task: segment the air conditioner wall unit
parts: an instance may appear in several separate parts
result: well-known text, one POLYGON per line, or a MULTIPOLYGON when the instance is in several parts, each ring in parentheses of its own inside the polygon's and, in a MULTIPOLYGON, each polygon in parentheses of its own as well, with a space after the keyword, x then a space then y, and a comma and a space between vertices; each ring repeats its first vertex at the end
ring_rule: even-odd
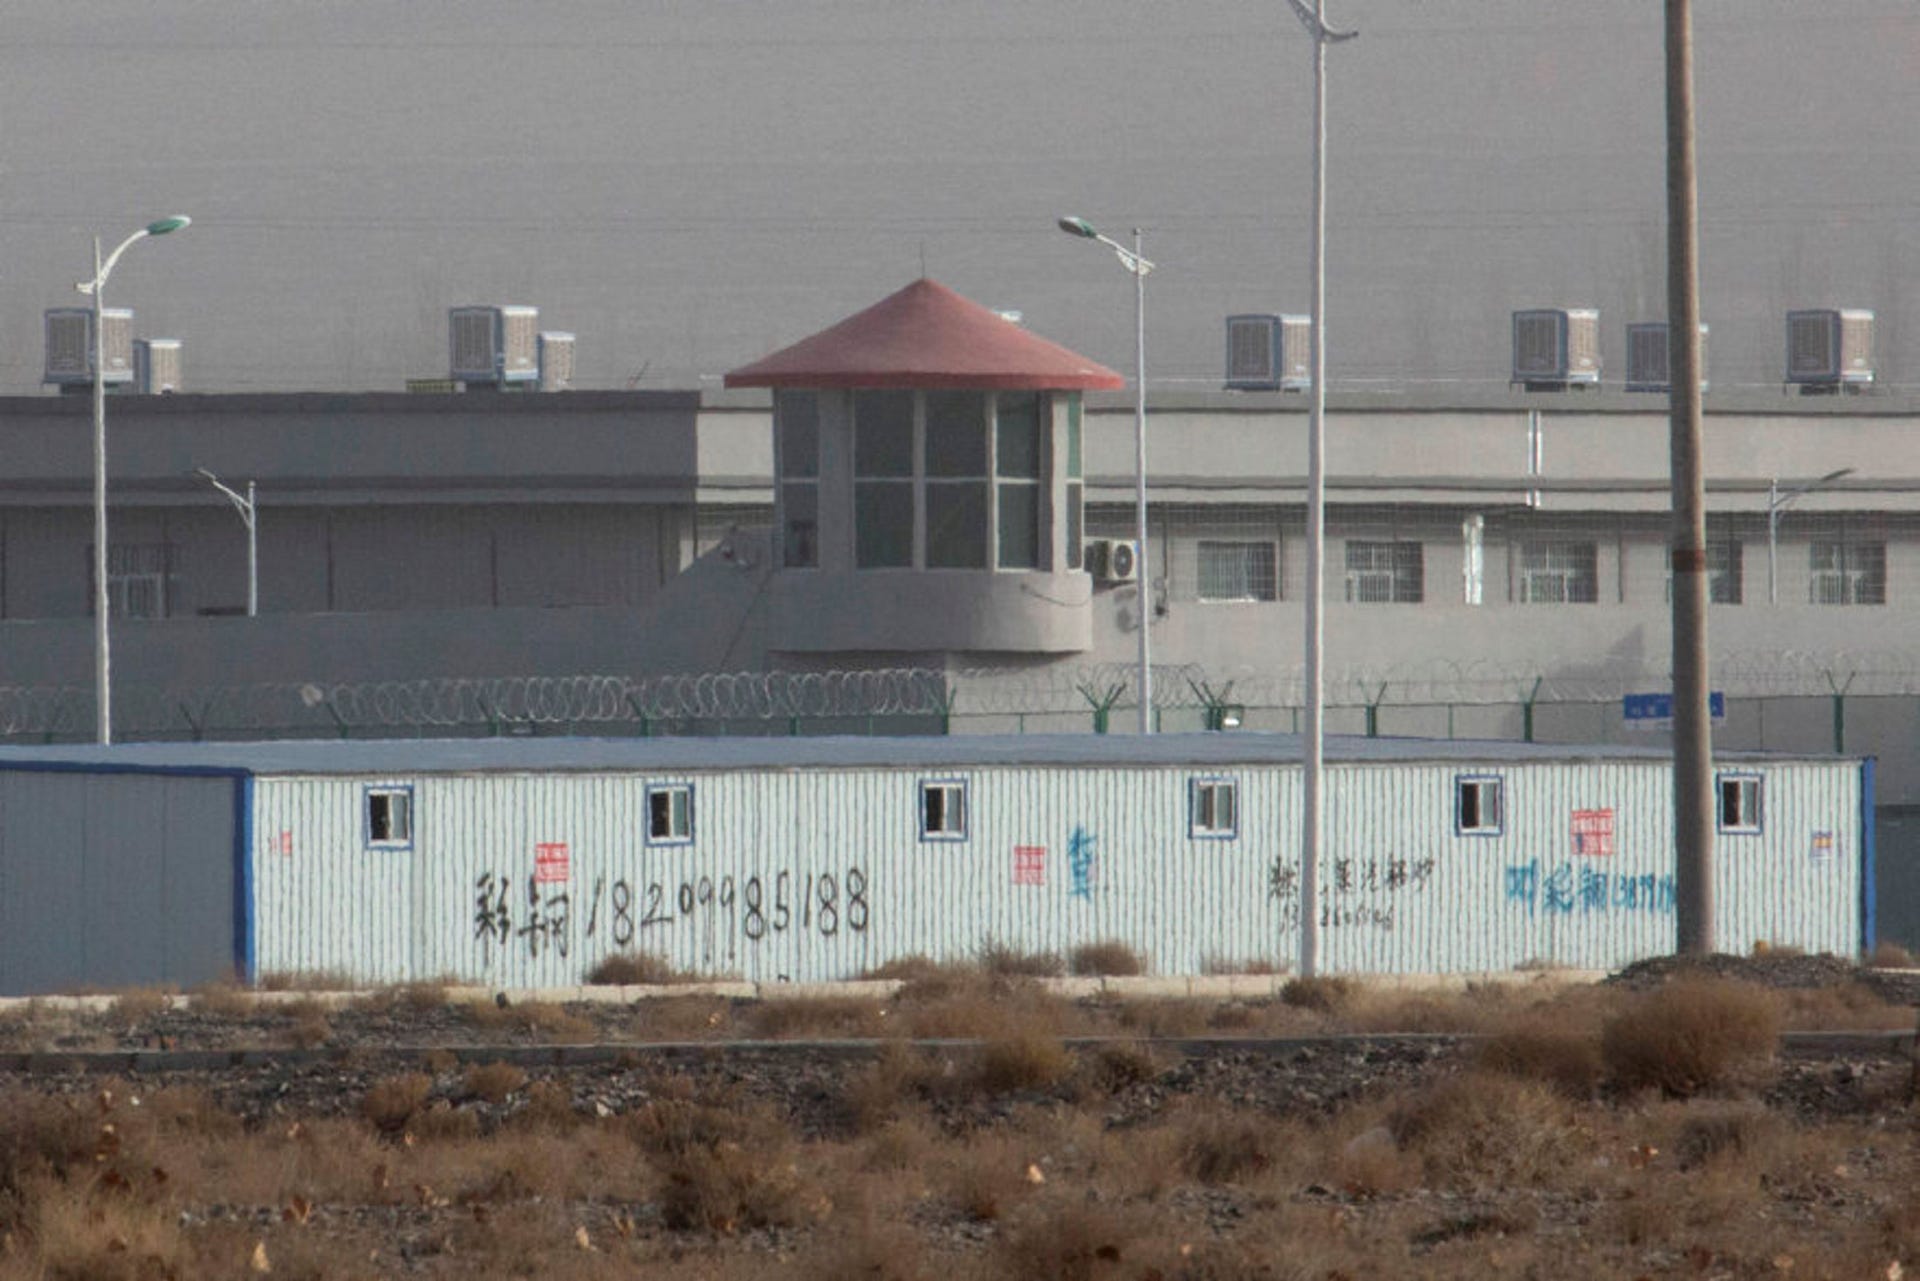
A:
POLYGON ((1086 567, 1097 583, 1112 585, 1137 581, 1139 574, 1139 553, 1137 543, 1132 540, 1118 539, 1094 539, 1087 542, 1086 567))
POLYGON ((539 389, 545 393, 572 389, 575 369, 576 336, 571 332, 545 331, 538 335, 539 389))
POLYGON ((1226 387, 1231 390, 1304 391, 1311 387, 1310 317, 1267 313, 1251 313, 1226 317, 1226 387))
POLYGON ((1856 389, 1873 384, 1875 376, 1873 355, 1874 313, 1864 309, 1799 309, 1787 313, 1786 383, 1808 390, 1856 389))
POLYGON ((538 309, 530 306, 475 306, 450 308, 450 377, 473 386, 499 386, 536 383, 539 378, 538 309))
POLYGON ((1530 390, 1561 390, 1598 385, 1601 366, 1598 338, 1598 311, 1594 309, 1531 309, 1512 312, 1512 383, 1530 390))
MULTIPOLYGON (((1666 393, 1671 390, 1669 326, 1666 322, 1647 322, 1627 325, 1627 369, 1625 391, 1666 393)), ((1710 386, 1707 375, 1709 326, 1700 324, 1700 389, 1704 394, 1710 386)))

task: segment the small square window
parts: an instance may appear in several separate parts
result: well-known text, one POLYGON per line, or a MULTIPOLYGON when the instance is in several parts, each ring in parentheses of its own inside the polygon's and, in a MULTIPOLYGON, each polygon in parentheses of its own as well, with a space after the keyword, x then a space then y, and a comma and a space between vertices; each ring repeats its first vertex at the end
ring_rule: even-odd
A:
POLYGON ((364 823, 365 843, 369 848, 392 849, 411 849, 413 837, 412 786, 374 786, 366 789, 364 795, 364 823))
POLYGON ((1504 780, 1495 776, 1461 776, 1456 779, 1455 829, 1457 835, 1496 836, 1502 834, 1504 818, 1504 780))
POLYGON ((926 781, 921 784, 921 839, 926 840, 962 841, 966 839, 966 784, 956 780, 926 781))
POLYGON ((1193 779, 1190 784, 1190 837, 1198 839, 1233 839, 1237 837, 1238 810, 1237 801, 1237 781, 1230 779, 1193 779))
POLYGON ((649 786, 647 793, 648 820, 647 841, 649 845, 688 844, 692 839, 692 791, 690 783, 649 786))
POLYGON ((1721 774, 1716 778, 1718 831, 1733 833, 1759 833, 1762 829, 1763 788, 1761 776, 1744 774, 1721 774))

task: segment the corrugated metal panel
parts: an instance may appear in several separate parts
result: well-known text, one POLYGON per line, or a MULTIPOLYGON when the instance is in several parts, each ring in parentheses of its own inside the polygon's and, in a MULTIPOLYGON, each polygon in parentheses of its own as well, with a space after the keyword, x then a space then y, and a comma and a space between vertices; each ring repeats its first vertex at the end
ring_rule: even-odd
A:
MULTIPOLYGON (((1271 766, 881 769, 375 778, 266 779, 257 783, 260 970, 341 970, 381 982, 446 974, 509 986, 569 985, 618 948, 647 950, 684 969, 764 980, 845 978, 903 954, 964 957, 991 938, 1025 950, 1063 950, 1102 938, 1122 938, 1170 973, 1197 971, 1207 959, 1292 961, 1297 949, 1298 773, 1271 766), (361 832, 366 785, 389 780, 415 787, 414 848, 370 851, 361 832), (1238 835, 1232 840, 1189 836, 1189 786, 1200 775, 1238 783, 1238 835), (969 834, 962 842, 919 838, 920 784, 938 777, 967 785, 969 834), (693 840, 677 846, 648 843, 646 788, 664 782, 693 787, 693 840)), ((1540 961, 1604 969, 1673 947, 1669 769, 1651 762, 1356 765, 1330 769, 1321 923, 1328 972, 1486 970, 1540 961), (1454 833, 1454 789, 1460 773, 1495 774, 1505 781, 1504 827, 1497 837, 1454 833), (1575 848, 1575 813, 1590 825, 1585 852, 1575 848), (1590 828, 1605 814, 1605 842, 1590 828)), ((1860 942, 1859 764, 1839 762, 1756 766, 1766 792, 1763 832, 1721 837, 1717 928, 1726 947, 1743 950, 1755 940, 1851 954, 1860 942)))
POLYGON ((190 986, 232 974, 235 934, 235 778, 10 771, 0 774, 0 994, 24 994, 171 983, 190 986))

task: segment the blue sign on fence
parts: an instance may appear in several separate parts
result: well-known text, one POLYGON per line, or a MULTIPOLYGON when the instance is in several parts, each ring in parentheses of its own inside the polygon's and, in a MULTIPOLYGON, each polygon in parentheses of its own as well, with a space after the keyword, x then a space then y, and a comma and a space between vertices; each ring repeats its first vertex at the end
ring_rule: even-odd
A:
MULTIPOLYGON (((1625 694, 1622 701, 1623 718, 1628 729, 1655 730, 1672 728, 1673 702, 1671 693, 1625 694)), ((1715 690, 1709 697, 1710 718, 1716 724, 1725 720, 1724 693, 1715 690)))

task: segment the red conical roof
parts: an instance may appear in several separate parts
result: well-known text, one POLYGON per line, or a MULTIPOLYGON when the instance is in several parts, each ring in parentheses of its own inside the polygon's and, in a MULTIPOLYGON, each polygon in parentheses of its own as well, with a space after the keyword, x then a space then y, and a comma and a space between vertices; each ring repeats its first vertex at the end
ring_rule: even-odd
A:
POLYGON ((1125 385, 1119 374, 1064 347, 1035 336, 1020 325, 924 277, 866 309, 804 340, 724 375, 726 387, 818 388, 960 388, 997 390, 1114 389, 1125 385))

